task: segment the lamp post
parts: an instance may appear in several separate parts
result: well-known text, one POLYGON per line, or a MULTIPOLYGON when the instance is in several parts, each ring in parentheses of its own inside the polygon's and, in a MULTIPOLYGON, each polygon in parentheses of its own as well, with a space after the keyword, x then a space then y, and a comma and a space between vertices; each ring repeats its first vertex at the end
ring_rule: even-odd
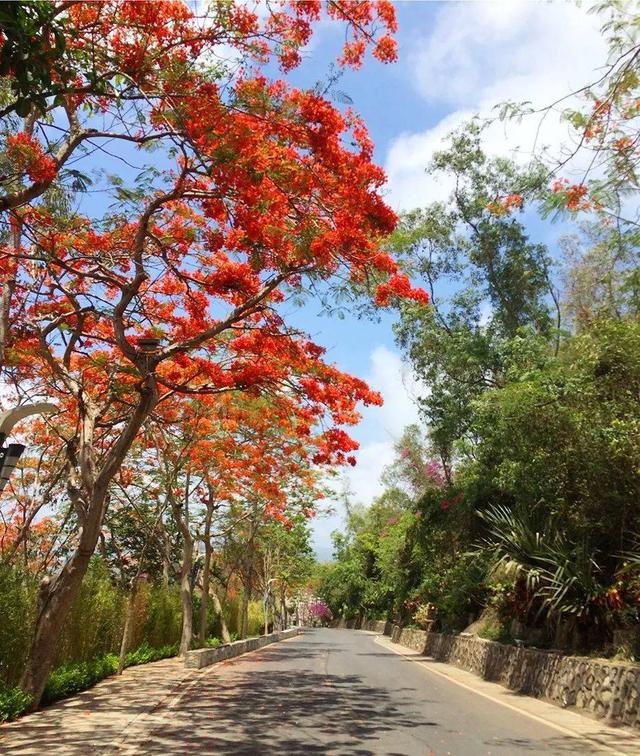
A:
POLYGON ((17 443, 10 444, 5 447, 4 442, 16 423, 28 416, 39 414, 49 414, 57 411, 57 407, 50 403, 42 402, 40 403, 28 404, 0 413, 0 468, 0 495, 4 489, 13 472, 18 461, 25 449, 25 445, 17 443))

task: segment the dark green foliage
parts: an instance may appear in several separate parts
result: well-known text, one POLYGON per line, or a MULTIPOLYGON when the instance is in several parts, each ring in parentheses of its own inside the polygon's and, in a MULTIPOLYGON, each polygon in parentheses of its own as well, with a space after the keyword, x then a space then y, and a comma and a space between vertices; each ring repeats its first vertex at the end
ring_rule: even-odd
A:
POLYGON ((58 16, 59 10, 54 3, 36 0, 26 3, 9 0, 0 4, 0 28, 5 38, 0 51, 0 76, 9 76, 15 101, 15 112, 20 116, 27 116, 33 104, 43 111, 47 106, 47 97, 66 91, 63 81, 71 75, 66 68, 64 57, 66 46, 64 25, 58 16), (53 81, 57 75, 58 81, 53 81))
POLYGON ((150 586, 148 593, 148 601, 141 643, 145 642, 154 647, 161 647, 176 643, 180 638, 182 618, 179 593, 177 586, 166 588, 162 586, 150 586))
POLYGON ((504 159, 489 159, 480 148, 480 130, 474 125, 452 136, 450 145, 434 157, 432 169, 448 177, 455 188, 449 200, 404 215, 394 243, 408 271, 423 276, 433 293, 432 306, 402 305, 397 338, 425 388, 419 404, 429 432, 410 427, 398 444, 396 460, 382 478, 387 489, 369 511, 351 513, 347 535, 336 539, 335 564, 324 567, 319 590, 335 614, 354 617, 383 615, 408 625, 431 604, 436 607, 436 628, 457 632, 488 608, 496 620, 484 633, 503 640, 514 636, 540 644, 583 650, 609 651, 615 629, 638 629, 640 597, 640 508, 640 325, 637 306, 638 236, 636 228, 603 221, 577 227, 576 236, 564 241, 564 276, 555 275, 548 250, 530 240, 519 205, 538 211, 545 195, 539 166, 521 168, 504 159), (554 283, 563 278, 564 291, 554 283))
POLYGON ((447 203, 439 202, 404 215, 393 240, 394 249, 410 272, 424 278, 433 298, 429 309, 411 303, 403 306, 396 332, 400 344, 429 391, 420 398, 421 409, 430 429, 430 440, 445 464, 453 464, 456 441, 468 434, 473 417, 472 402, 486 390, 504 384, 505 356, 510 339, 521 333, 550 336, 558 325, 556 309, 550 298, 552 291, 549 253, 544 246, 532 242, 523 223, 512 213, 492 213, 487 208, 499 198, 517 194, 524 202, 536 198, 544 176, 538 165, 522 170, 506 159, 486 157, 480 146, 481 130, 473 124, 451 136, 451 145, 435 155, 430 170, 456 186, 447 203))
POLYGON ((122 635, 126 602, 124 591, 118 589, 113 583, 107 566, 103 560, 94 558, 84 579, 79 594, 68 615, 59 642, 56 663, 61 665, 83 661, 100 657, 110 652, 117 652, 122 635))
MULTIPOLYGON (((121 643, 127 599, 126 591, 114 583, 105 562, 96 557, 92 562, 79 594, 65 623, 57 651, 56 668, 52 675, 48 700, 55 700, 59 697, 85 688, 114 671, 112 661, 117 658, 121 643)), ((37 578, 7 565, 1 565, 0 573, 0 684, 4 686, 2 695, 19 697, 13 686, 18 685, 29 648, 37 593, 37 578)), ((138 592, 135 607, 131 645, 136 649, 127 655, 126 666, 144 663, 175 655, 181 629, 181 612, 178 588, 144 583, 138 592)))
POLYGON ((0 681, 0 723, 6 721, 16 718, 26 711, 31 701, 30 696, 25 693, 18 687, 9 687, 0 681))
POLYGON ((176 643, 158 648, 154 648, 146 644, 127 654, 125 664, 126 667, 149 663, 176 656, 178 652, 178 643, 176 643))
POLYGON ((49 677, 42 700, 44 705, 70 696, 91 687, 101 680, 115 673, 118 667, 118 657, 114 654, 106 654, 93 660, 63 665, 53 670, 49 677))

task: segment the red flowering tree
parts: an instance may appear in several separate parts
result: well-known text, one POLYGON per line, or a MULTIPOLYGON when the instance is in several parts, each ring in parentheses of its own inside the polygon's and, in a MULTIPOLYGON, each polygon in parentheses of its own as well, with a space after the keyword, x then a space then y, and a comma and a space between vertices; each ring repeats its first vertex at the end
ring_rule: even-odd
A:
MULTIPOLYGON (((350 391, 345 383, 342 392, 312 398, 303 393, 263 390, 260 396, 242 392, 182 399, 175 397, 158 405, 149 429, 146 452, 137 460, 136 469, 120 475, 141 487, 141 481, 156 480, 159 499, 165 501, 164 509, 171 512, 180 538, 182 555, 180 573, 183 619, 181 654, 189 650, 193 634, 193 561, 196 542, 201 539, 205 547, 203 571, 202 610, 205 618, 213 538, 219 528, 221 516, 230 521, 224 527, 233 527, 235 523, 246 522, 257 530, 264 520, 277 520, 288 527, 294 499, 301 499, 300 492, 305 491, 305 502, 313 502, 319 495, 317 462, 339 464, 347 461, 346 449, 356 446, 330 419, 338 409, 342 419, 346 404, 353 411, 359 398, 377 400, 376 395, 350 391), (324 429, 316 420, 323 416, 324 429)), ((314 512, 307 504, 301 513, 308 518, 314 512)), ((340 422, 355 422, 356 414, 340 422)), ((335 380, 340 375, 332 370, 335 380)))
MULTIPOLYGON (((24 119, 24 92, 3 109, 1 139, 3 236, 0 257, 3 285, 0 306, 0 343, 5 375, 19 395, 54 397, 60 406, 66 470, 66 489, 78 524, 74 549, 58 575, 42 584, 31 655, 22 683, 37 705, 47 677, 60 626, 78 590, 101 530, 111 483, 147 420, 173 395, 213 396, 226 392, 290 392, 329 407, 336 426, 324 436, 315 461, 349 453, 355 446, 339 425, 354 420, 354 400, 373 401, 365 385, 322 363, 320 349, 288 328, 278 311, 279 303, 321 281, 327 291, 350 283, 377 286, 377 304, 388 305, 396 296, 425 300, 379 246, 396 222, 379 193, 385 175, 371 161, 371 144, 361 121, 351 113, 342 114, 321 97, 266 78, 259 67, 275 56, 285 70, 295 65, 323 8, 347 29, 342 64, 359 65, 368 45, 380 60, 393 60, 394 12, 389 2, 299 2, 279 6, 261 18, 242 4, 223 3, 201 18, 186 3, 129 1, 56 3, 56 19, 65 33, 64 59, 48 56, 53 96, 33 100, 24 119), (103 157, 103 169, 92 176, 97 155, 103 157)), ((321 420, 322 412, 311 409, 302 426, 321 420)))

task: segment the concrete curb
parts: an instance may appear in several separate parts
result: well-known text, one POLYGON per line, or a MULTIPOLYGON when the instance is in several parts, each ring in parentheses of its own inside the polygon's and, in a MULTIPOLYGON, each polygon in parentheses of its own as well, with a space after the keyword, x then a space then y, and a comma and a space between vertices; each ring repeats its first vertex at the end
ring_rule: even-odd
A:
POLYGON ((301 628, 295 627, 287 630, 275 632, 270 634, 222 645, 215 648, 206 648, 189 651, 185 657, 185 667, 189 669, 200 669, 218 662, 239 656, 246 653, 256 650, 272 643, 296 636, 301 632, 301 628))

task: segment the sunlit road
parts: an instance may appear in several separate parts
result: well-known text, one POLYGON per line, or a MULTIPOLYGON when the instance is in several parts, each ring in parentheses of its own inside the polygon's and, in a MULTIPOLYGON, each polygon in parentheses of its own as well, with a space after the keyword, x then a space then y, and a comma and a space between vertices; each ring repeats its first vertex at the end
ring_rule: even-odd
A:
POLYGON ((218 754, 392 754, 415 755, 534 754, 601 753, 555 729, 480 696, 377 644, 373 635, 345 630, 324 629, 311 632, 209 670, 188 690, 149 735, 130 746, 130 753, 173 754, 197 753, 218 754))

